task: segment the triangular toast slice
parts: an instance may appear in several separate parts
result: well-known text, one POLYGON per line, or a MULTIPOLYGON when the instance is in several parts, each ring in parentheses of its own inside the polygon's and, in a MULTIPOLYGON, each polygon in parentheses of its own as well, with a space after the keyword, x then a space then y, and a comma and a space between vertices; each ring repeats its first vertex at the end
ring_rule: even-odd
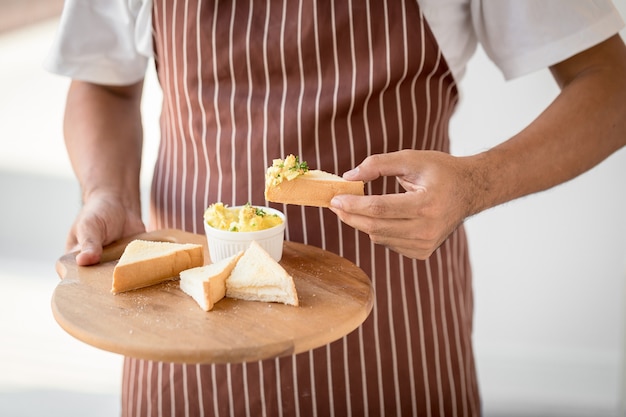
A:
POLYGON ((139 240, 132 241, 128 244, 114 269, 111 292, 115 294, 122 292, 150 286, 169 280, 176 279, 181 271, 204 265, 204 250, 203 245, 139 240))
POLYGON ((192 297, 204 311, 208 311, 212 310, 215 304, 225 296, 226 290, 226 280, 231 273, 240 257, 241 257, 244 251, 214 263, 186 270, 180 273, 180 286, 181 290, 192 297))
POLYGON ((226 297, 253 301, 272 302, 277 302, 295 306, 300 305, 292 276, 257 243, 253 241, 238 261, 235 267, 226 281, 226 297))

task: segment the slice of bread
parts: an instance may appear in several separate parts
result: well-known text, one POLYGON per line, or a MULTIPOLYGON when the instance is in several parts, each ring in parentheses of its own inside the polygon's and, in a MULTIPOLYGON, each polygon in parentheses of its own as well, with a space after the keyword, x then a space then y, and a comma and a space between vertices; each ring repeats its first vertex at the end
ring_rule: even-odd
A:
POLYGON ((188 244, 139 240, 133 240, 128 244, 114 269, 111 293, 115 294, 127 291, 154 285, 158 283, 177 278, 181 271, 204 265, 204 250, 202 245, 196 244, 188 244))
POLYGON ((204 311, 209 311, 213 309, 215 303, 224 298, 226 291, 226 280, 231 273, 237 262, 244 252, 242 252, 221 260, 213 264, 206 265, 190 269, 180 272, 180 286, 181 290, 192 297, 204 311))
POLYGON ((283 303, 288 305, 299 306, 299 301, 293 279, 281 265, 277 262, 256 242, 252 242, 250 246, 239 259, 235 267, 226 281, 226 297, 254 301, 283 303))
POLYGON ((266 183, 265 194, 266 200, 271 202, 300 205, 320 207, 329 207, 331 199, 336 195, 345 194, 364 195, 364 183, 361 181, 348 181, 337 175, 319 170, 310 170, 290 180, 284 180, 277 184, 266 183))

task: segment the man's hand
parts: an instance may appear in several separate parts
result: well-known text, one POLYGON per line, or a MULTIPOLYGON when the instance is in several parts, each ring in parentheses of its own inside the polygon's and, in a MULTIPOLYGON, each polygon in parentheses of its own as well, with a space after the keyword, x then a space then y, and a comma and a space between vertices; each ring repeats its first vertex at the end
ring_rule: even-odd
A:
POLYGON ((68 235, 66 248, 68 252, 78 251, 76 258, 77 264, 82 266, 95 264, 100 261, 104 246, 124 237, 144 232, 145 228, 140 215, 133 210, 126 207, 119 198, 114 195, 103 193, 99 195, 92 195, 81 209, 68 235))
POLYGON ((338 196, 331 202, 333 211, 346 223, 368 234, 374 242, 382 244, 406 256, 423 259, 428 257, 466 217, 520 197, 548 189, 571 179, 597 165, 614 152, 626 145, 626 46, 618 34, 605 41, 551 67, 551 71, 562 90, 558 96, 531 124, 514 136, 488 151, 468 157, 456 157, 443 153, 428 151, 403 151, 366 158, 356 169, 344 174, 344 179, 370 181, 382 176, 395 176, 407 193, 359 197, 346 195, 338 196))
POLYGON ((331 200, 331 210, 337 214, 342 221, 368 234, 373 242, 386 246, 399 253, 412 258, 425 259, 431 255, 449 235, 468 215, 472 214, 472 191, 475 173, 467 167, 466 159, 452 156, 443 152, 405 150, 397 152, 370 156, 353 170, 344 174, 344 179, 370 181, 382 176, 395 176, 406 192, 382 195, 362 196, 340 195, 331 200))

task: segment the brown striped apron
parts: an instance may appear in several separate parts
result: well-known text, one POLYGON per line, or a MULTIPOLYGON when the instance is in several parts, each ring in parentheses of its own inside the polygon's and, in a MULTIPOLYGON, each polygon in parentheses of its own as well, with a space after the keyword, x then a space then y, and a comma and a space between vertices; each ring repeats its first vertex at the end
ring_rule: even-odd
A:
MULTIPOLYGON (((406 149, 432 149, 448 152, 448 124, 458 98, 455 83, 416 1, 335 1, 315 0, 249 1, 154 0, 153 15, 156 63, 164 98, 161 121, 162 139, 153 180, 150 228, 178 228, 202 234, 202 212, 211 202, 263 204, 264 171, 273 159, 294 153, 314 167, 339 174, 357 165, 368 155, 406 149)), ((370 242, 368 236, 344 225, 327 209, 276 206, 286 212, 288 220, 287 239, 325 248, 357 263, 373 280, 377 298, 371 315, 360 328, 336 343, 299 355, 251 363, 220 365, 186 365, 126 359, 124 369, 123 416, 477 416, 481 411, 471 342, 473 298, 464 229, 460 228, 425 262, 409 259, 370 242)), ((395 178, 382 178, 366 185, 370 194, 402 192, 395 178)))

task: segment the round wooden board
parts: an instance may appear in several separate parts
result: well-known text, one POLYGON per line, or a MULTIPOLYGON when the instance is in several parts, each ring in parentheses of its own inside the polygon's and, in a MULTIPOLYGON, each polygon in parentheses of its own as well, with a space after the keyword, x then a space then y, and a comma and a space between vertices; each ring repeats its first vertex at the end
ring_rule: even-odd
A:
MULTIPOLYGON (((319 248, 297 243, 285 242, 281 265, 293 276, 300 302, 299 308, 280 304, 234 300, 226 298, 218 302, 210 313, 203 311, 192 298, 181 291, 177 280, 142 289, 114 295, 110 292, 113 269, 130 238, 106 248, 103 262, 95 266, 81 267, 76 265, 73 254, 64 255, 57 263, 57 271, 62 279, 53 293, 52 306, 54 317, 62 328, 77 339, 98 348, 127 356, 152 360, 183 363, 225 363, 253 361, 303 352, 337 340, 357 328, 368 317, 373 305, 374 295, 370 280, 360 268, 343 258, 319 248)), ((177 230, 164 230, 133 237, 151 240, 204 244, 207 260, 206 237, 177 230)))

